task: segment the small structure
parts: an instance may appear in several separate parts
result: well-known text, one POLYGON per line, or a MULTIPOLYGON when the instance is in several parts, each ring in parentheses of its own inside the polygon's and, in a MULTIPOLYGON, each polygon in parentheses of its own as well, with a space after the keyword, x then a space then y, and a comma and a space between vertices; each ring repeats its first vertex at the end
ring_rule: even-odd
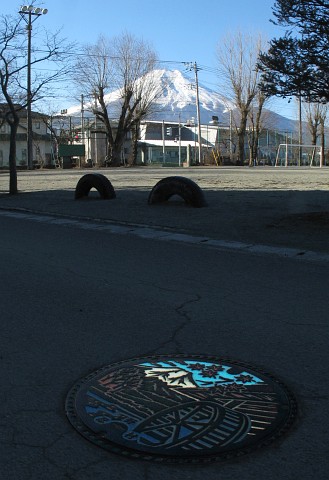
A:
POLYGON ((81 157, 85 157, 85 147, 82 143, 82 145, 73 144, 75 145, 60 144, 58 147, 58 154, 61 159, 61 164, 63 169, 70 168, 71 168, 76 165, 75 160, 75 158, 78 157, 80 158, 80 162, 79 162, 81 165, 81 157))

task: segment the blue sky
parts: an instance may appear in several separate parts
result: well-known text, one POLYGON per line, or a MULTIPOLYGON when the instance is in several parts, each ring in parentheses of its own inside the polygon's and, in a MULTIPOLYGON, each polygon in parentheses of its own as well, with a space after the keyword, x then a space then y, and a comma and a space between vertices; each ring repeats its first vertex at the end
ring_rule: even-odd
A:
MULTIPOLYGON (((215 54, 218 43, 229 33, 238 31, 260 33, 270 39, 281 34, 283 30, 270 22, 274 0, 208 0, 204 2, 197 0, 177 0, 173 2, 153 0, 88 0, 43 0, 34 4, 48 9, 48 14, 39 18, 37 22, 50 31, 61 29, 61 35, 80 44, 95 43, 100 34, 110 37, 116 36, 126 31, 150 43, 156 51, 160 60, 164 62, 160 68, 182 68, 182 62, 195 62, 202 67, 199 73, 199 82, 215 90, 219 82, 215 74, 210 71, 216 67, 216 58, 215 54)), ((296 109, 294 103, 280 102, 272 102, 280 106, 272 108, 292 118, 296 118, 296 109)), ((23 3, 15 3, 9 0, 2 0, 2 14, 16 14, 23 3)))

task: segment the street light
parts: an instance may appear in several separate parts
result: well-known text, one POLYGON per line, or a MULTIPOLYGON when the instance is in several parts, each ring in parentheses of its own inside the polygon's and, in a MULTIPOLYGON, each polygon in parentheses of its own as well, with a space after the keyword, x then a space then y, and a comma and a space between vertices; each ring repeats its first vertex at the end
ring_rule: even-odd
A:
POLYGON ((31 42, 32 24, 40 15, 47 14, 48 10, 36 7, 32 5, 24 5, 20 7, 20 11, 18 12, 28 25, 26 26, 28 37, 28 44, 27 67, 27 163, 28 169, 33 169, 33 144, 32 142, 33 138, 32 119, 31 106, 32 102, 31 83, 31 42))

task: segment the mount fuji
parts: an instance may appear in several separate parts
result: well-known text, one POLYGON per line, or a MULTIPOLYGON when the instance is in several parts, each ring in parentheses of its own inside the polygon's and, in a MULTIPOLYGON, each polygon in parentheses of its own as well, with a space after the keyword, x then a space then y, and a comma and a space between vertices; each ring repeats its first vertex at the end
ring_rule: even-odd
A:
MULTIPOLYGON (((157 84, 160 87, 161 95, 156 98, 152 109, 152 113, 144 120, 153 121, 180 122, 197 121, 196 94, 195 82, 178 70, 174 70, 158 69, 151 72, 152 78, 152 82, 157 84)), ((199 92, 200 124, 207 124, 212 121, 214 116, 218 117, 219 124, 229 125, 230 110, 235 111, 233 103, 228 100, 225 96, 205 86, 199 81, 199 92)), ((263 109, 266 113, 265 128, 271 128, 283 131, 294 131, 296 128, 296 122, 274 112, 263 109)), ((107 94, 106 101, 113 112, 118 106, 118 101, 120 94, 118 90, 107 94)), ((78 115, 81 110, 81 106, 74 106, 67 110, 67 115, 78 115)), ((85 103, 85 107, 86 115, 88 115, 88 110, 92 111, 92 104, 85 103)))
MULTIPOLYGON (((155 101, 154 110, 151 120, 180 121, 185 122, 194 118, 197 122, 196 93, 196 87, 195 82, 178 70, 155 70, 152 74, 156 76, 156 80, 161 86, 162 95, 155 101)), ((205 124, 211 122, 213 116, 217 116, 220 123, 229 121, 229 111, 235 107, 223 96, 199 83, 200 123, 205 124)))

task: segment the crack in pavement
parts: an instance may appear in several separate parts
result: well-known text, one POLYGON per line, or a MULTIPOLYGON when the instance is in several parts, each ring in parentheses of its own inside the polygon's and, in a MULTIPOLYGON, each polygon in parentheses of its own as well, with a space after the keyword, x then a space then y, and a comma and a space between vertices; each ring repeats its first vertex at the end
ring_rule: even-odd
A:
POLYGON ((172 332, 171 336, 167 340, 163 342, 157 347, 151 351, 145 353, 150 354, 154 354, 168 345, 172 343, 175 347, 175 353, 182 353, 182 347, 180 343, 177 338, 178 336, 184 329, 187 326, 193 321, 189 313, 185 309, 187 305, 195 303, 200 301, 202 297, 195 293, 194 298, 187 300, 176 307, 175 307, 174 311, 181 317, 183 317, 183 320, 176 327, 172 332))

